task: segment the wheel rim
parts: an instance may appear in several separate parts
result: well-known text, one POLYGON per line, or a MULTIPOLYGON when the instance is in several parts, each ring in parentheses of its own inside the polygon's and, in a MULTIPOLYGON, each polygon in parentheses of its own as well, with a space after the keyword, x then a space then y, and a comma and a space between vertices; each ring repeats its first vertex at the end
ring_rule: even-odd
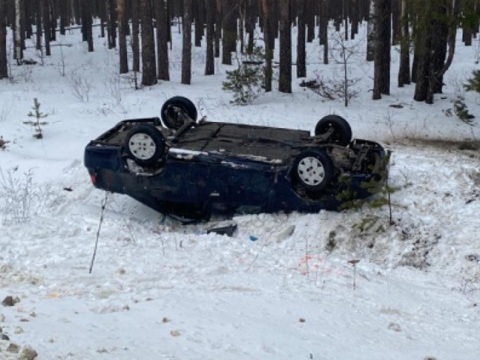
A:
POLYGON ((132 135, 129 141, 129 149, 132 154, 137 158, 143 160, 147 160, 153 157, 156 151, 156 145, 152 137, 147 134, 143 133, 139 133, 132 135))
POLYGON ((315 157, 309 155, 309 157, 302 158, 298 164, 297 171, 299 178, 302 182, 310 186, 315 186, 320 184, 325 178, 325 169, 321 161, 315 157))

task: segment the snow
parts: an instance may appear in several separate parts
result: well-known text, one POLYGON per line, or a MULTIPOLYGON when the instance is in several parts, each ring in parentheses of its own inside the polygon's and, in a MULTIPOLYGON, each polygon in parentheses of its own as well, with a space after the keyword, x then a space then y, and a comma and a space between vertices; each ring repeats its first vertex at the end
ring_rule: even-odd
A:
MULTIPOLYGON (((359 94, 346 109, 341 101, 324 101, 315 94, 298 86, 299 80, 294 78, 293 94, 266 93, 248 107, 230 105, 231 94, 221 91, 226 71, 235 68, 216 61, 216 76, 203 77, 204 48, 194 48, 192 86, 180 85, 181 42, 176 33, 171 54, 171 81, 134 91, 131 75, 117 75, 118 53, 107 48, 106 40, 95 36, 95 52, 89 54, 76 31, 57 40, 72 47, 54 47, 52 57, 41 59, 30 43, 25 56, 44 62, 34 66, 11 66, 13 80, 0 80, 0 136, 9 141, 0 156, 0 297, 13 296, 21 300, 12 307, 0 306, 0 328, 11 339, 0 341, 0 359, 16 359, 18 355, 5 350, 11 342, 37 350, 39 359, 352 359, 365 360, 388 359, 478 359, 480 323, 480 220, 480 164, 478 118, 471 126, 450 115, 453 100, 463 94, 472 114, 479 114, 479 94, 463 93, 461 85, 476 67, 478 43, 468 49, 459 43, 453 65, 446 75, 444 93, 431 105, 413 102, 413 86, 394 87, 399 55, 393 50, 391 95, 375 102, 370 100, 373 69, 360 53, 348 67, 359 78, 359 94), (387 205, 376 209, 368 206, 339 212, 239 215, 232 219, 239 227, 232 237, 206 232, 213 223, 229 220, 219 217, 207 223, 183 225, 120 194, 106 194, 94 188, 82 163, 85 144, 123 119, 157 116, 164 101, 175 94, 189 97, 208 120, 312 130, 320 117, 334 112, 349 120, 355 137, 380 141, 393 152, 390 173, 392 225, 387 205), (36 140, 27 116, 37 97, 48 124, 43 126, 44 139, 36 140), (107 200, 93 271, 89 273, 103 202, 107 200)), ((308 47, 309 77, 316 70, 338 76, 339 66, 319 64, 320 46, 312 43, 308 47)))

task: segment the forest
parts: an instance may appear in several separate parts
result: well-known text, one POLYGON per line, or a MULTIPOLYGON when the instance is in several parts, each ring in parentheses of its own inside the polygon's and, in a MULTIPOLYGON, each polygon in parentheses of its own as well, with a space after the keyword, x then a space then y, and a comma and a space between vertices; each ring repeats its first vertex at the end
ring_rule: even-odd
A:
POLYGON ((356 38, 361 23, 367 23, 366 60, 374 62, 372 100, 380 99, 383 94, 388 95, 393 82, 391 78, 391 46, 398 46, 401 58, 396 85, 400 87, 414 82, 414 100, 433 104, 435 94, 442 93, 443 77, 454 59, 458 29, 464 46, 470 46, 478 31, 480 8, 477 0, 218 0, 0 0, 0 79, 9 78, 9 65, 13 60, 18 66, 27 61, 23 56, 27 39, 34 39, 35 47, 44 56, 50 56, 57 36, 73 28, 81 28, 82 40, 88 44, 88 51, 94 52, 92 28, 99 25, 102 37, 107 39, 109 49, 118 48, 119 73, 139 72, 141 86, 153 86, 160 80, 169 81, 169 47, 172 41, 171 30, 177 28, 182 34, 182 63, 181 84, 191 84, 192 46, 200 47, 204 41, 206 51, 204 75, 215 74, 214 58, 221 59, 222 64, 233 64, 232 54, 260 54, 262 65, 262 89, 266 92, 272 91, 273 67, 279 67, 278 91, 290 94, 293 77, 305 79, 307 72, 306 43, 316 41, 324 48, 320 61, 329 63, 329 45, 328 26, 333 26, 345 41, 356 38), (12 29, 14 49, 7 49, 7 28, 12 29), (292 58, 292 44, 296 44, 296 58, 292 58), (295 26, 298 39, 292 40, 292 30, 295 26), (278 61, 274 60, 274 50, 278 51, 278 61))
MULTIPOLYGON (((0 299, 10 298, 0 313, 0 360, 16 360, 36 352, 39 359, 133 360, 184 359, 337 360, 478 359, 480 324, 480 138, 480 96, 464 88, 472 74, 480 71, 480 39, 478 35, 478 0, 328 0, 204 0, 0 0, 0 299), (284 129, 313 134, 319 119, 331 115, 343 117, 351 125, 352 137, 380 143, 391 155, 388 182, 377 198, 342 211, 241 214, 188 224, 153 210, 130 197, 96 189, 85 166, 85 146, 124 120, 161 119, 163 103, 176 95, 190 99, 198 111, 197 121, 284 129), (246 106, 232 106, 232 94, 221 87, 237 69, 253 69, 260 83, 258 97, 246 106), (344 83, 344 64, 358 94, 346 108, 343 97, 323 98, 300 84, 329 79, 344 83), (232 237, 209 231, 212 227, 233 223, 238 227, 232 237), (461 98, 474 118, 464 120, 459 114, 467 114, 461 98), (89 272, 97 242, 94 271, 89 272)), ((213 170, 207 180, 188 184, 189 191, 223 179, 213 170)), ((144 185, 150 176, 140 171, 134 181, 144 185)))

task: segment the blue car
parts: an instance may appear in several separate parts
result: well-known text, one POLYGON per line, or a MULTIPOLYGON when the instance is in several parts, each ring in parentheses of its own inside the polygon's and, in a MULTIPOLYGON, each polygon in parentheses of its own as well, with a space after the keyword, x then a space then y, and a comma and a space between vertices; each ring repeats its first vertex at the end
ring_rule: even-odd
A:
POLYGON ((208 219, 210 215, 217 213, 226 214, 290 211, 315 212, 322 209, 337 210, 349 205, 354 200, 368 197, 381 190, 387 177, 389 155, 380 144, 368 140, 352 139, 352 131, 347 121, 338 115, 327 115, 317 123, 312 136, 309 131, 211 121, 197 120, 197 111, 193 103, 185 97, 177 96, 166 101, 161 108, 161 117, 124 120, 88 144, 85 149, 84 162, 94 186, 109 192, 125 194, 160 212, 191 219, 208 219))

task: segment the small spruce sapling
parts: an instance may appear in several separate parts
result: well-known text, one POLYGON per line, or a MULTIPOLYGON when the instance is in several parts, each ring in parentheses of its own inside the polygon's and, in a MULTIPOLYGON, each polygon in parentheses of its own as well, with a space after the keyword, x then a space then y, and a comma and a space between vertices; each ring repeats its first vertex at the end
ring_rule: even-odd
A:
POLYGON ((474 70, 472 73, 472 77, 468 79, 467 80, 465 84, 463 86, 466 91, 472 91, 479 92, 480 94, 480 70, 474 70))
POLYGON ((265 69, 263 64, 264 58, 263 50, 259 47, 255 47, 252 53, 247 55, 246 59, 242 60, 237 69, 230 71, 226 71, 226 82, 224 80, 222 89, 233 92, 234 99, 231 102, 232 104, 243 105, 251 104, 260 94, 262 92, 264 83, 264 73, 265 69))
POLYGON ((40 121, 48 116, 49 115, 40 111, 40 107, 41 105, 37 98, 34 98, 34 105, 32 108, 33 111, 30 111, 27 115, 27 116, 35 118, 35 120, 31 121, 25 121, 24 124, 26 124, 34 126, 35 130, 35 134, 32 136, 38 139, 43 139, 42 126, 48 124, 46 121, 40 121))

